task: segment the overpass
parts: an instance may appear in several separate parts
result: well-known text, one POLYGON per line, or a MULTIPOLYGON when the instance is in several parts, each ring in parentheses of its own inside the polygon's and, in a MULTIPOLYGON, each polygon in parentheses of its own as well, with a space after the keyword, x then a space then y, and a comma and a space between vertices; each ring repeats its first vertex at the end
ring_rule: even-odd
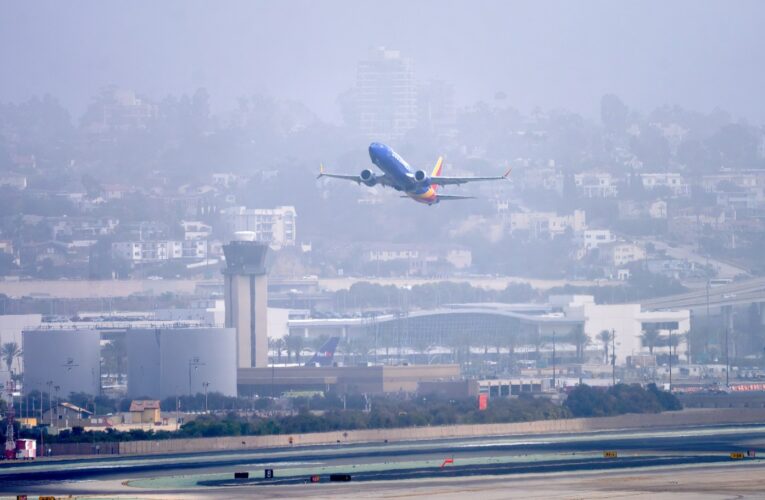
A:
POLYGON ((706 287, 686 293, 644 300, 640 302, 643 310, 695 309, 717 308, 746 305, 753 303, 765 303, 765 277, 759 277, 718 286, 706 287))

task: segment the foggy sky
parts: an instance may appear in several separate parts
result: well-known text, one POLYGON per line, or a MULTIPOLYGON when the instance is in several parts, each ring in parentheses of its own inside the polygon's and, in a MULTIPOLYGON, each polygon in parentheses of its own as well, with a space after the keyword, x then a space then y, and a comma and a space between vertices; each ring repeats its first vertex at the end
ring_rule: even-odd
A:
POLYGON ((14 102, 50 92, 78 116, 98 89, 108 84, 131 88, 154 99, 207 87, 216 110, 231 108, 239 96, 259 93, 302 101, 326 120, 339 121, 338 94, 354 85, 356 64, 373 46, 384 45, 414 59, 419 79, 443 79, 454 83, 458 105, 491 100, 498 90, 507 93, 507 103, 522 109, 564 107, 596 118, 601 95, 608 92, 617 93, 627 104, 645 112, 666 102, 704 111, 720 107, 758 123, 765 122, 765 101, 759 96, 765 86, 763 61, 765 1, 591 1, 587 2, 425 1, 348 2, 326 1, 109 1, 0 1, 0 102, 14 102))

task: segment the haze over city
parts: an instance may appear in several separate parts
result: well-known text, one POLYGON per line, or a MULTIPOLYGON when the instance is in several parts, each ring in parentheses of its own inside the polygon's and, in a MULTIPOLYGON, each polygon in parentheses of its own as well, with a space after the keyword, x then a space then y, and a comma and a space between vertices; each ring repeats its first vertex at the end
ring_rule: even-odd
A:
POLYGON ((157 100, 169 94, 190 93, 201 86, 211 93, 214 110, 232 109, 240 96, 261 93, 284 99, 301 101, 326 120, 337 124, 341 119, 335 98, 354 84, 356 64, 371 46, 391 46, 417 61, 418 77, 448 80, 454 84, 459 106, 492 100, 496 92, 506 92, 508 101, 526 113, 537 106, 547 109, 561 107, 595 118, 601 95, 614 92, 643 113, 668 103, 707 112, 718 107, 758 124, 765 120, 765 104, 752 98, 765 83, 765 70, 756 61, 765 43, 760 24, 765 7, 758 1, 715 2, 686 0, 677 2, 516 2, 488 1, 475 5, 457 1, 391 2, 384 8, 369 2, 226 2, 212 9, 204 2, 5 2, 0 27, 0 54, 7 76, 0 84, 3 101, 19 102, 35 95, 54 94, 76 116, 83 112, 94 93, 107 84, 124 86, 157 100))
POLYGON ((765 451, 765 138, 762 1, 355 2, 325 1, 1 2, 0 7, 0 417, 0 492, 13 495, 91 495, 110 498, 286 496, 446 498, 478 493, 487 498, 661 496, 757 497, 764 489, 759 458, 765 451))

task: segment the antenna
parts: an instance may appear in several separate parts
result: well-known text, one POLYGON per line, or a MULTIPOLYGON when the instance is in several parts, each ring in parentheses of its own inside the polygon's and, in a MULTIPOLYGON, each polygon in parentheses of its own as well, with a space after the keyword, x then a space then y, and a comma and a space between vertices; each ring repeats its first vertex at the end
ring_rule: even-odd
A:
POLYGON ((15 417, 14 396, 19 394, 15 389, 15 381, 8 381, 6 384, 6 389, 10 402, 7 413, 6 424, 6 436, 4 456, 5 459, 16 459, 15 451, 16 447, 14 436, 14 423, 15 417))

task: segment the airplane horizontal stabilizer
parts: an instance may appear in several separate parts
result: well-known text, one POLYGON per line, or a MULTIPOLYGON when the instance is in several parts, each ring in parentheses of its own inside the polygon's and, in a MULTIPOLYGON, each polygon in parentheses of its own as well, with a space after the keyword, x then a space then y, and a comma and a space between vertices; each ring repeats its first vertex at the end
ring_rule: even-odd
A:
POLYGON ((436 196, 439 201, 452 200, 474 199, 476 199, 477 198, 473 196, 451 195, 444 195, 440 194, 436 196))

